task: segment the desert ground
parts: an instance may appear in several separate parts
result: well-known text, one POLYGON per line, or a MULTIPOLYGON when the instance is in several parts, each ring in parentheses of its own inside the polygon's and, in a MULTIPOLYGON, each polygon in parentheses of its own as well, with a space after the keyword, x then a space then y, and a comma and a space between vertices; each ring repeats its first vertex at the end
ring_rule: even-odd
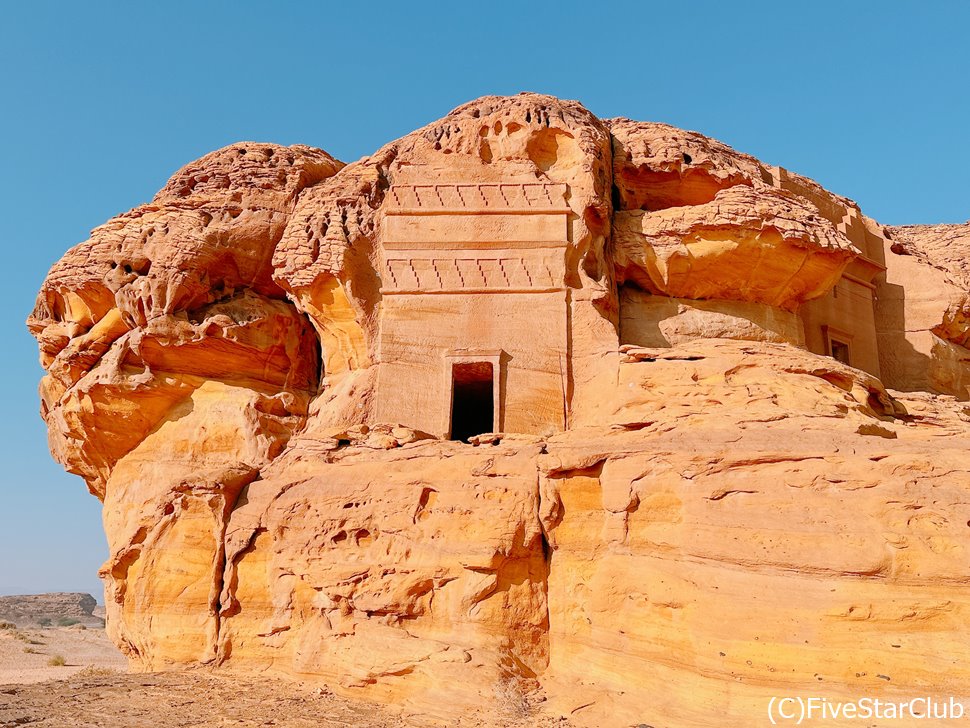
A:
MULTIPOLYGON (((340 698, 324 686, 257 676, 245 676, 201 668, 184 671, 148 674, 127 672, 127 661, 107 638, 104 629, 71 627, 0 630, 0 728, 17 726, 97 728, 174 728, 284 726, 294 728, 332 728, 347 726, 390 728, 434 725, 421 716, 396 715, 374 704, 340 698), (58 657, 63 657, 64 665, 48 664, 58 657)), ((496 725, 523 726, 570 726, 566 717, 539 718, 525 706, 510 705, 504 715, 495 716, 496 725)), ((458 725, 483 725, 482 716, 470 716, 458 725)))
POLYGON ((83 671, 121 673, 127 671, 127 661, 108 639, 103 629, 87 628, 76 625, 71 627, 41 628, 16 628, 0 629, 0 684, 33 684, 55 679, 64 679, 83 671), (63 658, 64 665, 51 665, 51 661, 61 662, 56 657, 63 658))

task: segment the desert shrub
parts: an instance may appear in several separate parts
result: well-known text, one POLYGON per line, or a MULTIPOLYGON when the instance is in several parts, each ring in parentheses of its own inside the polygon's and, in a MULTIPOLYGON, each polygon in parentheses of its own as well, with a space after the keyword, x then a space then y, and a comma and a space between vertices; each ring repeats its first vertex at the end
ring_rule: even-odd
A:
POLYGON ((50 627, 52 624, 52 619, 45 617, 37 620, 38 625, 42 627, 50 627))
POLYGON ((43 654, 39 651, 29 646, 28 647, 24 647, 23 652, 29 654, 43 654))
POLYGON ((0 630, 15 630, 17 626, 13 623, 5 621, 0 621, 0 630))
POLYGON ((57 625, 61 627, 67 627, 79 624, 79 620, 71 618, 63 617, 57 620, 57 625))
POLYGON ((93 665, 88 665, 76 673, 76 676, 81 677, 100 677, 118 674, 119 671, 113 668, 103 667, 97 667, 93 665))
POLYGON ((48 660, 48 666, 56 667, 65 666, 66 662, 64 657, 60 655, 55 655, 48 660))
POLYGON ((515 722, 524 720, 529 716, 530 712, 529 706, 521 685, 514 681, 508 680, 495 684, 494 691, 495 700, 493 706, 499 715, 509 722, 515 722))

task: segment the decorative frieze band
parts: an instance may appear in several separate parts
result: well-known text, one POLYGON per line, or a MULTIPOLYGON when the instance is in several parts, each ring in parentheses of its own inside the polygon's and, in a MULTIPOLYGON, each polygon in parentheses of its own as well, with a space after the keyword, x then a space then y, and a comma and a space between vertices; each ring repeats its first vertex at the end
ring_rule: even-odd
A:
POLYGON ((562 271, 554 272, 548 262, 541 258, 511 257, 474 257, 448 258, 393 258, 386 261, 387 274, 383 287, 384 293, 428 293, 455 292, 475 290, 508 292, 538 290, 554 290, 561 286, 562 271))
POLYGON ((565 199, 567 184, 536 183, 433 184, 391 185, 384 206, 384 214, 391 215, 520 213, 533 214, 566 213, 570 211, 565 199))
POLYGON ((564 284, 564 261, 568 238, 567 184, 528 183, 392 185, 385 199, 382 244, 384 256, 381 291, 387 294, 417 293, 534 292, 560 290, 564 284))

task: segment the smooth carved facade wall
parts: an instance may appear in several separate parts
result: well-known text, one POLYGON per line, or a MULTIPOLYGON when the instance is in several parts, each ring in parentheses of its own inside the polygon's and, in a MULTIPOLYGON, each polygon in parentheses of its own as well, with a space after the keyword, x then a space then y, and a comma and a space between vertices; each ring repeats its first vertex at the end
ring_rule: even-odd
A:
POLYGON ((814 353, 832 356, 836 354, 833 346, 837 347, 840 343, 848 347, 847 364, 863 370, 880 377, 880 367, 878 343, 876 336, 874 286, 863 278, 845 274, 832 290, 820 299, 807 302, 802 309, 802 319, 804 323, 806 348, 814 353))
POLYGON ((453 368, 456 363, 480 361, 494 364, 496 431, 536 433, 564 430, 568 373, 568 327, 564 264, 569 231, 565 184, 482 184, 396 185, 390 188, 383 212, 382 318, 379 335, 378 420, 398 423, 442 437, 451 435, 453 368))

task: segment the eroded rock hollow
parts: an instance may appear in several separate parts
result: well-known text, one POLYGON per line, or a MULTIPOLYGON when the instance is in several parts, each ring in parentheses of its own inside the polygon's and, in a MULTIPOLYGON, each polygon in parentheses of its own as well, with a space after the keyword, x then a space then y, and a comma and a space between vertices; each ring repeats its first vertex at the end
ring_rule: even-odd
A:
POLYGON ((594 726, 639 724, 750 726, 771 696, 811 687, 816 695, 960 694, 970 684, 967 582, 970 388, 970 225, 886 228, 809 179, 754 159, 705 136, 656 123, 597 118, 577 102, 525 94, 482 98, 350 165, 310 147, 239 142, 179 170, 152 201, 106 222, 53 266, 29 320, 46 372, 40 390, 52 454, 101 498, 110 557, 103 567, 109 632, 137 670, 160 670, 201 663, 309 677, 440 721, 533 709, 594 726))

